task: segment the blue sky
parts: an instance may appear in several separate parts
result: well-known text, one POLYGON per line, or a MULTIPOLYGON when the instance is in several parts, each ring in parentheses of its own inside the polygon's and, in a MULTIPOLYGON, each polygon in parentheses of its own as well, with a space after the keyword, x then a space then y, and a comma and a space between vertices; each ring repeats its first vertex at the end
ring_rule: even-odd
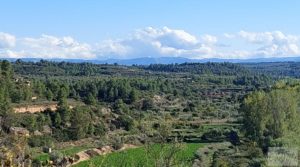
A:
POLYGON ((285 56, 300 56, 299 46, 300 24, 299 20, 300 12, 300 1, 296 0, 244 0, 142 0, 108 0, 104 1, 88 0, 50 0, 46 1, 36 0, 0 0, 0 57, 39 57, 85 58, 89 59, 94 58, 100 59, 109 58, 129 58, 145 56, 175 56, 193 58, 208 58, 212 57, 229 58, 280 57, 285 56), (186 39, 187 35, 192 35, 195 39, 186 39))

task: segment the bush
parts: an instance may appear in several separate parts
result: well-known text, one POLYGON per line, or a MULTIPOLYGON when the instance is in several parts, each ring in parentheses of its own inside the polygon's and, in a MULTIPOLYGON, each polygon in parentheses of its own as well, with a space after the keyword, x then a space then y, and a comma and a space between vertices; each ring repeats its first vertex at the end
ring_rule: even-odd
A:
POLYGON ((32 167, 42 167, 43 165, 41 161, 37 159, 34 159, 32 162, 32 167))
POLYGON ((54 162, 56 164, 62 161, 63 157, 64 157, 62 153, 57 151, 55 151, 51 153, 50 156, 50 160, 54 162))
POLYGON ((105 126, 102 122, 99 123, 94 126, 94 135, 97 136, 103 136, 104 135, 106 131, 105 126))
POLYGON ((141 109, 146 111, 147 110, 151 110, 154 106, 154 104, 153 99, 149 98, 147 98, 142 101, 142 105, 141 109))
POLYGON ((119 116, 116 123, 117 123, 117 127, 124 127, 126 131, 127 130, 128 131, 133 129, 134 125, 134 122, 132 118, 126 115, 121 115, 123 116, 119 116))
POLYGON ((32 114, 26 114, 28 113, 22 115, 20 120, 20 124, 27 129, 32 132, 36 130, 38 130, 36 119, 36 116, 32 114))
POLYGON ((53 138, 49 136, 33 136, 28 139, 28 144, 32 147, 40 147, 45 146, 49 147, 53 146, 53 138))
POLYGON ((100 140, 102 139, 98 140, 95 141, 95 145, 99 148, 101 148, 107 145, 107 142, 104 140, 100 140))
POLYGON ((135 145, 139 145, 140 143, 140 136, 136 135, 127 135, 129 136, 124 136, 123 140, 125 144, 126 143, 135 145))
POLYGON ((224 141, 225 139, 224 135, 223 135, 222 131, 214 129, 212 130, 207 132, 202 135, 201 139, 207 141, 213 142, 218 141, 224 141))
POLYGON ((123 142, 121 138, 119 137, 115 137, 112 141, 112 148, 116 150, 118 150, 122 148, 123 146, 123 142))

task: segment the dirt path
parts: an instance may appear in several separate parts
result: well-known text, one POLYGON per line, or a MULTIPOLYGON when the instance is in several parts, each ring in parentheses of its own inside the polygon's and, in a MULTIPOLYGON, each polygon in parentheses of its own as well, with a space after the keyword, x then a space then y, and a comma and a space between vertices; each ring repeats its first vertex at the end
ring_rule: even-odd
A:
POLYGON ((78 159, 77 161, 70 165, 68 166, 72 166, 81 162, 84 161, 88 160, 93 157, 101 155, 105 155, 111 153, 115 151, 121 151, 132 148, 137 148, 137 146, 130 144, 124 144, 122 148, 118 150, 114 150, 111 146, 105 146, 101 148, 95 148, 86 150, 79 152, 75 155, 76 159, 78 159))
POLYGON ((50 109, 53 111, 55 111, 57 108, 57 104, 47 104, 43 105, 31 105, 16 107, 13 109, 15 113, 23 113, 27 112, 31 113, 35 113, 44 111, 49 108, 50 109))
MULTIPOLYGON (((16 113, 37 113, 45 111, 46 109, 50 109, 52 111, 56 111, 58 107, 59 106, 55 103, 51 104, 37 104, 31 105, 17 106, 13 108, 13 111, 16 113)), ((69 107, 70 109, 74 108, 74 107, 70 105, 69 107)))

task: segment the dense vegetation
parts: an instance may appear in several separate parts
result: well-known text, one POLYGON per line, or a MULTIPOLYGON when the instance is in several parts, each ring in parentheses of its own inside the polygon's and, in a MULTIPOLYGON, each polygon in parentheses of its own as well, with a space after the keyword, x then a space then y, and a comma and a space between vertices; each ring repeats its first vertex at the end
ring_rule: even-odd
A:
POLYGON ((286 77, 290 77, 299 78, 300 76, 300 63, 298 62, 272 62, 268 63, 246 63, 241 65, 249 69, 254 72, 259 73, 261 73, 272 76, 286 78, 286 77))
MULTIPOLYGON (((253 166, 264 163, 264 155, 270 146, 292 145, 297 143, 296 134, 299 134, 296 124, 299 119, 299 82, 290 77, 297 77, 297 64, 287 70, 281 70, 281 66, 254 64, 211 63, 193 63, 141 66, 124 66, 103 64, 55 62, 44 61, 36 62, 25 62, 19 60, 15 62, 1 61, 0 80, 0 144, 0 155, 1 163, 10 165, 29 162, 33 158, 33 164, 39 166, 48 164, 51 159, 53 163, 64 163, 60 150, 76 150, 64 156, 73 156, 82 149, 74 148, 97 148, 109 145, 116 150, 120 149, 124 143, 152 147, 158 144, 170 143, 164 152, 175 151, 176 145, 184 142, 211 143, 206 149, 208 153, 203 155, 202 150, 198 151, 202 155, 198 155, 192 159, 201 158, 197 163, 204 163, 206 159, 213 159, 213 164, 232 166, 237 163, 246 164, 253 166), (16 112, 31 108, 43 108, 43 111, 21 112, 16 112), (41 153, 45 147, 55 149, 54 153, 41 153), (227 141, 231 144, 219 144, 227 141), (230 157, 231 161, 225 161, 230 157)), ((132 157, 138 152, 143 153, 143 149, 139 148, 127 152, 127 156, 132 157)), ((179 160, 173 153, 170 158, 170 163, 179 160)), ((104 160, 101 156, 92 158, 91 162, 104 160)), ((119 158, 123 154, 115 153, 110 156, 119 158)), ((193 153, 198 148, 193 147, 193 153)), ((131 161, 126 163, 140 163, 131 161)), ((286 62, 281 64, 286 67, 286 62)), ((207 161, 206 166, 211 163, 207 161)))
POLYGON ((244 128, 248 137, 253 140, 259 143, 266 150, 271 145, 275 146, 279 146, 285 144, 277 141, 276 139, 282 138, 291 133, 294 133, 296 138, 298 132, 299 134, 299 129, 297 125, 300 117, 299 106, 299 92, 300 90, 299 83, 290 85, 283 82, 280 82, 275 85, 273 89, 268 91, 258 91, 251 94, 246 98, 241 108, 244 116, 244 128))

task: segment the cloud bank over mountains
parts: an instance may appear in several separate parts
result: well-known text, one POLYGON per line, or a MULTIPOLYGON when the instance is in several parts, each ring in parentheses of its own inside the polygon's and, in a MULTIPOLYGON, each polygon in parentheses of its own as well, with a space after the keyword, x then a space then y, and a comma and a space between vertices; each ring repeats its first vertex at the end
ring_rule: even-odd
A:
POLYGON ((159 28, 147 27, 147 28, 136 30, 127 37, 119 39, 111 39, 92 44, 80 42, 71 37, 57 37, 44 34, 37 38, 27 37, 20 38, 8 33, 0 32, 0 58, 42 58, 49 59, 53 58, 70 59, 107 59, 111 58, 118 59, 129 59, 143 57, 181 57, 194 59, 213 58, 221 58, 225 59, 236 58, 244 59, 253 58, 286 57, 300 56, 300 36, 288 34, 279 31, 267 32, 254 32, 242 31, 235 33, 225 33, 222 35, 217 35, 205 34, 198 36, 189 33, 183 30, 173 29, 167 27, 159 28))

